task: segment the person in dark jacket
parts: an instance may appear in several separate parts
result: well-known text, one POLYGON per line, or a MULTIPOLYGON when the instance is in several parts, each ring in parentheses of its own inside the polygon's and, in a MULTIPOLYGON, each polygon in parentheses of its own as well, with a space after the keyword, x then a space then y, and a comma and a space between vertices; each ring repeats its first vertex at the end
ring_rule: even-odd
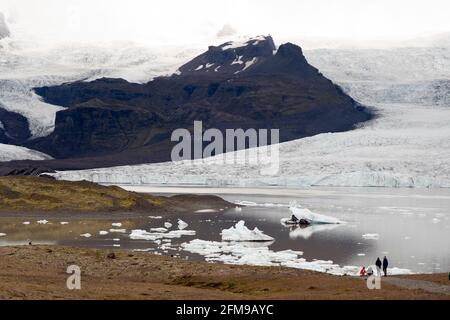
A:
POLYGON ((382 263, 379 257, 378 257, 375 264, 377 268, 377 275, 380 276, 381 276, 380 272, 381 272, 382 263))
POLYGON ((383 270, 385 278, 387 276, 388 260, 386 256, 384 256, 383 263, 383 270))

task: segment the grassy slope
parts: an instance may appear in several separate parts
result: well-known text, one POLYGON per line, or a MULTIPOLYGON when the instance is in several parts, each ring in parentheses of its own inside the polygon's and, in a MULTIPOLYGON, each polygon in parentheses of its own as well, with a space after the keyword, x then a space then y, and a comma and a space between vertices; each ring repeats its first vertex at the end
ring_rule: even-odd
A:
POLYGON ((217 197, 201 196, 189 196, 168 198, 130 192, 115 186, 104 186, 85 181, 78 182, 60 181, 46 178, 9 176, 0 178, 0 212, 13 212, 36 211, 50 212, 54 211, 93 212, 128 211, 143 211, 196 209, 226 207, 228 203, 217 197))

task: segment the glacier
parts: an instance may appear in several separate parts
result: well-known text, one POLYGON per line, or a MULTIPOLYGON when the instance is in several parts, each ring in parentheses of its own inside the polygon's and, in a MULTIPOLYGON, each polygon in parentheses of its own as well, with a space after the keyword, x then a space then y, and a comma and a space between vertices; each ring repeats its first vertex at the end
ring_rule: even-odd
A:
POLYGON ((90 43, 39 43, 31 40, 18 37, 0 39, 0 105, 9 111, 20 113, 28 119, 32 138, 37 138, 49 135, 54 129, 56 112, 65 108, 45 103, 32 89, 36 87, 60 85, 67 82, 72 82, 81 80, 90 81, 104 77, 115 78, 123 78, 132 82, 146 82, 155 77, 174 73, 178 67, 201 51, 201 47, 170 46, 160 47, 150 47, 131 42, 122 41, 99 43, 94 44, 90 43))
MULTIPOLYGON (((263 187, 270 186, 293 187, 328 186, 357 187, 412 187, 421 188, 450 187, 450 47, 445 46, 380 49, 322 49, 304 50, 308 61, 336 83, 359 102, 372 108, 378 114, 375 119, 347 132, 323 134, 280 144, 280 164, 277 175, 267 176, 261 175, 262 165, 223 164, 220 156, 204 160, 151 164, 79 171, 58 172, 54 175, 59 179, 78 180, 84 179, 106 184, 211 186, 216 187, 263 187)), ((245 152, 237 151, 234 156, 244 158, 245 152)))
POLYGON ((47 160, 52 159, 52 157, 43 153, 23 147, 16 146, 12 145, 2 144, 0 142, 0 162, 4 162, 18 160, 47 160))

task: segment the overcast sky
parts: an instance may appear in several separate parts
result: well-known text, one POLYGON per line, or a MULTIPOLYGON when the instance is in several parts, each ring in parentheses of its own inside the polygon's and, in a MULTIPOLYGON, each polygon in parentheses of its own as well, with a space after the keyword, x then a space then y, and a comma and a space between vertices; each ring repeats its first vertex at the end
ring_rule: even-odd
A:
POLYGON ((12 23, 11 27, 25 31, 29 34, 43 39, 88 41, 109 40, 127 40, 151 43, 186 43, 203 41, 213 36, 225 23, 229 23, 242 34, 250 35, 269 34, 286 39, 290 37, 319 37, 364 40, 388 40, 405 39, 435 33, 450 32, 450 1, 446 0, 277 0, 119 0, 0 0, 0 10, 6 13, 12 23))

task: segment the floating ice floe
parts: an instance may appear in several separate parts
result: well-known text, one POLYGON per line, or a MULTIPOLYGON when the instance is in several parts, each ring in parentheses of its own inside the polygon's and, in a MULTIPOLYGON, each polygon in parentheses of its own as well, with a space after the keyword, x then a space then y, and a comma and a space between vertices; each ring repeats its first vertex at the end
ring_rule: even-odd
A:
POLYGON ((178 219, 178 228, 179 230, 183 230, 187 228, 188 226, 188 224, 182 220, 180 219, 178 219))
POLYGON ((292 204, 289 208, 293 215, 294 215, 299 219, 303 219, 307 221, 311 224, 339 224, 343 223, 343 222, 336 218, 320 214, 314 213, 308 209, 307 208, 303 208, 296 204, 292 204))
POLYGON ((147 216, 151 219, 162 219, 162 216, 147 216))
POLYGON ((107 235, 110 233, 107 231, 99 231, 99 235, 107 235))
POLYGON ((50 221, 44 220, 40 220, 36 222, 39 224, 44 224, 44 225, 48 223, 50 221))
POLYGON ((214 209, 203 209, 195 211, 195 213, 213 213, 218 211, 214 209))
POLYGON ((7 235, 6 233, 0 233, 0 237, 3 237, 7 235))
POLYGON ((319 260, 308 262, 304 259, 299 257, 304 253, 299 251, 287 250, 275 252, 270 250, 266 244, 261 243, 239 242, 219 242, 196 239, 187 243, 183 243, 181 246, 186 251, 204 256, 206 261, 211 262, 222 262, 227 264, 265 266, 283 266, 301 269, 311 270, 321 272, 326 272, 339 275, 357 275, 360 267, 341 267, 335 264, 331 261, 327 261, 319 260))
POLYGON ((160 233, 162 232, 149 232, 145 230, 142 230, 138 229, 136 230, 132 230, 132 231, 130 235, 130 239, 135 240, 146 240, 153 241, 163 239, 180 238, 183 236, 193 236, 197 233, 193 230, 175 230, 168 232, 160 233))
POLYGON ((274 238, 265 234, 256 227, 252 230, 248 229, 245 225, 245 221, 240 220, 235 226, 228 229, 225 229, 221 231, 222 241, 257 241, 255 242, 262 241, 274 241, 274 238))
POLYGON ((170 222, 165 222, 164 224, 165 228, 169 229, 170 227, 171 229, 172 225, 170 222))
POLYGON ((366 234, 363 234, 362 237, 363 239, 370 240, 378 240, 380 236, 378 235, 380 234, 374 233, 372 234, 370 233, 366 234))
POLYGON ((89 238, 92 236, 90 233, 87 233, 79 235, 82 237, 89 238))
POLYGON ((126 233, 126 229, 109 229, 109 232, 112 233, 126 233))
POLYGON ((30 225, 30 222, 28 221, 26 221, 21 224, 25 225, 30 225))
POLYGON ((68 222, 60 222, 61 225, 67 225, 70 223, 68 222))
POLYGON ((118 228, 122 227, 122 223, 112 223, 111 225, 114 227, 118 227, 118 228))
POLYGON ((164 228, 151 228, 150 230, 151 232, 164 233, 168 231, 168 229, 164 228))
POLYGON ((242 212, 242 207, 240 207, 236 206, 235 209, 236 212, 242 212))
MULTIPOLYGON (((306 259, 302 258, 303 252, 299 251, 287 250, 275 252, 268 248, 269 243, 241 242, 219 242, 196 239, 189 242, 181 244, 183 250, 203 256, 207 262, 221 262, 226 264, 243 265, 268 266, 282 266, 292 268, 315 271, 340 276, 348 275, 351 276, 359 276, 360 266, 342 266, 335 264, 330 260, 320 260, 306 261, 306 259)), ((396 268, 389 268, 389 275, 411 274, 411 270, 396 268)), ((377 268, 373 267, 374 271, 377 268)))

